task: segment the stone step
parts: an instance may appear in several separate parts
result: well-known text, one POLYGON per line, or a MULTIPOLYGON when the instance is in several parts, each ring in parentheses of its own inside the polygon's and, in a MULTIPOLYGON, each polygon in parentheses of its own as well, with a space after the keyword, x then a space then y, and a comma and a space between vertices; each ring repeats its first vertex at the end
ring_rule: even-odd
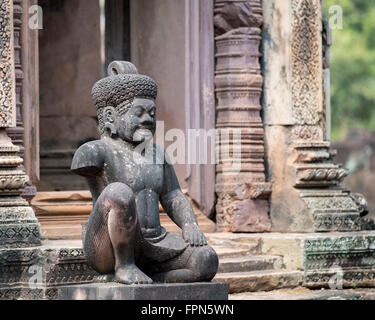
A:
POLYGON ((242 257, 248 256, 251 254, 248 249, 249 248, 232 248, 225 246, 213 246, 214 249, 218 255, 219 259, 220 260, 225 258, 229 258, 242 257))
POLYGON ((233 249, 241 248, 242 249, 248 249, 248 252, 254 254, 260 254, 259 248, 261 241, 259 237, 252 237, 247 234, 242 234, 220 233, 207 233, 206 236, 209 245, 215 248, 218 247, 227 247, 233 249))
POLYGON ((283 266, 283 262, 281 257, 277 256, 262 255, 260 256, 245 256, 228 258, 224 258, 219 260, 219 266, 218 273, 243 272, 247 272, 261 270, 272 270, 281 269, 283 266))
POLYGON ((241 272, 218 273, 213 280, 216 282, 226 282, 229 286, 229 293, 253 292, 258 291, 269 291, 284 288, 293 288, 301 286, 303 281, 303 271, 271 270, 262 270, 264 271, 241 272))
POLYGON ((300 287, 302 288, 291 289, 287 289, 277 290, 265 292, 249 292, 233 294, 229 294, 229 300, 374 300, 375 296, 375 290, 330 290, 310 290, 306 288, 300 287))
MULTIPOLYGON (((62 239, 71 240, 81 240, 82 229, 81 224, 87 221, 89 215, 92 209, 92 199, 90 191, 86 190, 74 190, 72 191, 58 191, 38 192, 31 202, 32 206, 41 225, 43 239, 58 240, 62 239)), ((183 190, 184 194, 188 197, 191 203, 201 230, 206 234, 215 232, 216 228, 216 224, 204 215, 189 197, 186 190, 183 190)), ((159 205, 160 216, 161 224, 170 232, 181 232, 181 230, 168 216, 160 204, 159 205)))

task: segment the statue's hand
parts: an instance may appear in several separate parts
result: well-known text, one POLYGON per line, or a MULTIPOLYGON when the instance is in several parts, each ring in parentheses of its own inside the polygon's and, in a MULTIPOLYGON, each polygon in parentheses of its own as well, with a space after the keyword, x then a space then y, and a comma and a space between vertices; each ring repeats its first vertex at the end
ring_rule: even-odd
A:
POLYGON ((207 245, 207 242, 205 236, 196 223, 192 223, 184 226, 183 229, 182 233, 183 239, 187 242, 192 246, 202 246, 207 245))

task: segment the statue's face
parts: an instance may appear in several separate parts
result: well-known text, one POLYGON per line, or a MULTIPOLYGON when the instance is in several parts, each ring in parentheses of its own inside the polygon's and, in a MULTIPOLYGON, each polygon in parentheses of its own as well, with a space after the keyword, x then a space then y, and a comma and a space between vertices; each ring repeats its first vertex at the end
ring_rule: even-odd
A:
POLYGON ((153 99, 139 98, 135 98, 130 109, 123 115, 116 117, 115 123, 115 127, 118 135, 121 139, 129 142, 134 144, 138 144, 144 141, 152 139, 156 129, 156 108, 155 103, 153 99))

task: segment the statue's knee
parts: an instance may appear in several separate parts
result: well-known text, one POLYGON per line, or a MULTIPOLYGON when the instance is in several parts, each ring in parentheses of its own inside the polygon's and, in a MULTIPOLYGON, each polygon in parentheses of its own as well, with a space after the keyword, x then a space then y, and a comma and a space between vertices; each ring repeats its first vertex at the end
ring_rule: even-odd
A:
MULTIPOLYGON (((123 183, 116 182, 111 184, 107 186, 103 192, 103 196, 105 197, 105 201, 109 203, 112 207, 116 207, 120 210, 124 210, 133 209, 134 203, 134 193, 130 187, 123 183)), ((130 210, 133 211, 135 210, 130 210)))
POLYGON ((197 275, 198 280, 202 281, 205 280, 207 281, 212 279, 216 275, 218 268, 219 261, 216 253, 212 247, 208 246, 200 247, 195 248, 195 252, 191 255, 190 264, 194 270, 197 275))

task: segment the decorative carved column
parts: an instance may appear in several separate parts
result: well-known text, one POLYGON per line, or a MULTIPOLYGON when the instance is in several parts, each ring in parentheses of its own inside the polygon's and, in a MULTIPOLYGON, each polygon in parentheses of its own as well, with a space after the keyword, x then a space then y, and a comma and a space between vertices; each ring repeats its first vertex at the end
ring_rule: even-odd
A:
POLYGON ((270 184, 266 182, 264 159, 264 130, 260 113, 262 108, 260 101, 262 93, 263 78, 261 74, 259 49, 262 39, 261 30, 263 21, 261 4, 261 0, 216 0, 215 9, 216 61, 215 80, 217 104, 216 108, 217 114, 216 126, 218 130, 217 143, 217 154, 220 160, 216 167, 216 191, 218 198, 216 209, 217 213, 217 225, 219 230, 235 232, 261 232, 270 231, 271 226, 268 214, 269 209, 268 198, 270 191, 270 184), (236 141, 236 132, 240 134, 240 141, 236 141), (239 167, 233 166, 235 162, 239 167))
POLYGON ((331 133, 331 103, 330 96, 331 98, 330 85, 330 47, 332 44, 332 32, 329 25, 329 21, 324 20, 323 23, 322 39, 323 41, 323 102, 325 113, 325 139, 330 141, 331 133))
POLYGON ((0 60, 0 151, 0 246, 23 246, 36 245, 40 244, 40 226, 36 218, 33 210, 24 199, 20 196, 26 184, 28 179, 23 170, 19 169, 23 161, 19 155, 20 148, 14 145, 6 132, 6 128, 16 127, 16 92, 14 42, 13 15, 13 4, 12 0, 0 0, 0 37, 2 41, 0 60))
POLYGON ((21 0, 13 0, 13 7, 14 15, 13 13, 14 21, 13 19, 14 29, 14 61, 15 65, 16 97, 16 127, 8 128, 7 131, 8 134, 11 138, 14 144, 20 148, 20 155, 23 159, 24 153, 24 148, 23 143, 24 131, 22 118, 21 114, 22 102, 22 88, 23 74, 21 60, 21 37, 22 15, 22 11, 21 0))
POLYGON ((330 143, 326 138, 326 110, 324 106, 322 42, 322 25, 320 0, 291 0, 285 1, 269 0, 263 2, 265 24, 264 25, 264 111, 266 138, 267 159, 272 190, 270 205, 270 213, 273 231, 286 232, 343 231, 361 230, 359 202, 365 200, 354 196, 348 191, 340 187, 340 183, 347 173, 341 166, 332 162, 335 152, 330 149, 330 143))
MULTIPOLYGON (((24 76, 22 64, 22 50, 21 41, 23 14, 22 0, 13 0, 13 13, 14 21, 13 19, 14 29, 14 54, 15 70, 16 92, 16 126, 6 130, 13 143, 20 148, 19 155, 24 159, 25 154, 24 145, 24 135, 23 112, 23 84, 24 76)), ((36 195, 36 187, 31 185, 26 185, 22 195, 30 204, 31 199, 36 195)), ((25 169, 22 163, 19 170, 25 170, 25 169)))

